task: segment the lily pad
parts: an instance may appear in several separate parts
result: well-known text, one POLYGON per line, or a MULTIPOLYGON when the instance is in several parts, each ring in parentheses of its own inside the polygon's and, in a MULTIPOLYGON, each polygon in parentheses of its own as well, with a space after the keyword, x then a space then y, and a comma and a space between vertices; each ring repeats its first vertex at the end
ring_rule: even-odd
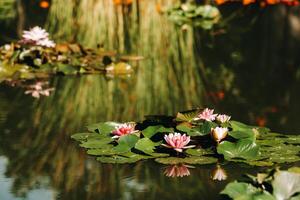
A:
POLYGON ((156 145, 157 146, 161 144, 163 142, 156 142, 156 143, 152 141, 148 138, 143 138, 139 140, 138 141, 135 145, 135 148, 147 154, 151 154, 150 155, 154 153, 154 149, 156 145))
POLYGON ((247 139, 242 139, 244 140, 240 140, 236 143, 228 142, 229 141, 224 141, 219 144, 217 148, 218 153, 224 155, 225 159, 238 158, 251 159, 255 159, 257 156, 259 152, 259 148, 256 143, 251 140, 247 139))
POLYGON ((159 163, 166 164, 185 164, 183 163, 190 164, 200 164, 202 165, 207 164, 211 164, 216 163, 218 159, 211 157, 207 157, 201 156, 203 157, 195 156, 190 156, 192 157, 180 158, 176 157, 160 158, 156 158, 155 161, 159 163))
POLYGON ((143 130, 142 133, 145 137, 150 138, 156 134, 157 133, 161 133, 165 132, 167 133, 172 132, 175 130, 172 128, 165 128, 165 127, 161 125, 156 125, 158 126, 150 126, 143 130))
POLYGON ((229 183, 226 187, 221 193, 222 194, 228 195, 231 199, 236 200, 276 200, 271 194, 265 191, 263 191, 247 183, 243 183, 235 181, 236 182, 229 183))

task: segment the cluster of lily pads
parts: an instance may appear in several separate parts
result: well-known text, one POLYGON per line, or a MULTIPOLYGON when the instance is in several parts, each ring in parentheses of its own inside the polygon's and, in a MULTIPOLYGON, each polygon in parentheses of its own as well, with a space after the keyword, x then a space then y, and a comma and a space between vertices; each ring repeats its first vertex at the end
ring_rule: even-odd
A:
POLYGON ((132 66, 120 60, 126 61, 131 59, 135 60, 142 59, 139 57, 118 57, 116 53, 112 52, 105 52, 102 48, 92 49, 84 48, 78 44, 71 44, 65 43, 61 44, 57 44, 49 38, 49 34, 43 29, 39 27, 35 27, 27 31, 23 31, 22 39, 14 43, 4 45, 0 47, 0 80, 10 80, 39 78, 59 73, 64 74, 101 73, 128 74, 133 72, 132 66))
POLYGON ((229 183, 226 187, 221 193, 222 195, 226 195, 232 199, 237 200, 237 199, 268 200, 300 200, 300 167, 293 167, 286 170, 273 169, 266 173, 258 173, 257 176, 248 175, 246 181, 236 181, 229 183))
POLYGON ((200 27, 207 30, 212 29, 214 25, 218 23, 221 17, 220 11, 219 11, 217 7, 208 4, 206 5, 198 5, 190 3, 186 3, 182 4, 179 4, 167 10, 167 14, 170 20, 181 26, 186 24, 191 25, 198 27, 200 27))
POLYGON ((158 163, 169 164, 209 164, 221 162, 240 162, 260 166, 269 166, 279 163, 286 163, 299 161, 300 143, 300 136, 294 135, 285 135, 273 133, 267 128, 251 126, 232 120, 230 116, 222 114, 215 114, 214 110, 206 108, 186 112, 178 113, 175 117, 159 116, 148 116, 144 121, 139 123, 131 122, 124 123, 110 122, 105 122, 94 124, 88 126, 88 132, 75 134, 71 137, 80 142, 80 146, 87 149, 89 155, 97 156, 97 160, 106 163, 131 163, 146 159, 155 159, 158 163))

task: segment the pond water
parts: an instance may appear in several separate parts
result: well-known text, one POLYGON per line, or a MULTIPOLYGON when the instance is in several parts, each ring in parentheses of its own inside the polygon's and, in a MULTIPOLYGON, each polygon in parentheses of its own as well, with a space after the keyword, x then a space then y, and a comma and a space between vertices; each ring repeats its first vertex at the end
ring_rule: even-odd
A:
MULTIPOLYGON (((117 15, 109 16, 111 5, 102 4, 92 5, 84 1, 77 7, 76 15, 70 13, 75 5, 67 5, 65 13, 58 13, 62 4, 54 0, 50 9, 40 8, 34 1, 26 1, 17 7, 23 11, 16 14, 15 18, 9 19, 0 18, 1 43, 16 40, 20 31, 34 25, 45 25, 56 40, 76 41, 92 48, 101 43, 107 50, 115 50, 124 54, 141 55, 146 58, 138 63, 131 62, 137 72, 127 76, 90 75, 86 76, 60 76, 49 79, 50 85, 56 89, 50 96, 36 99, 24 94, 24 89, 0 83, 0 199, 156 199, 220 199, 219 193, 227 183, 240 177, 245 173, 254 173, 261 169, 242 165, 225 164, 221 166, 226 172, 228 177, 225 181, 213 180, 215 165, 199 166, 181 166, 181 172, 174 173, 175 168, 147 161, 124 165, 101 164, 90 157, 69 137, 74 133, 84 131, 86 125, 97 122, 108 121, 142 121, 146 115, 173 115, 178 111, 207 106, 230 115, 236 120, 255 125, 266 126, 275 132, 290 134, 300 133, 299 117, 300 85, 300 17, 298 8, 287 8, 283 6, 272 6, 262 10, 255 7, 243 10, 244 14, 227 23, 222 29, 209 33, 198 28, 188 27, 177 27, 160 13, 148 14, 158 7, 148 3, 140 14, 135 8, 112 11, 117 15), (91 14, 81 13, 84 6, 94 6, 91 14), (97 9, 104 9, 100 6, 107 6, 103 14, 97 14, 97 9), (190 176, 178 177, 169 177, 178 174, 190 176)), ((234 6, 222 8, 225 16, 242 8, 234 6)))

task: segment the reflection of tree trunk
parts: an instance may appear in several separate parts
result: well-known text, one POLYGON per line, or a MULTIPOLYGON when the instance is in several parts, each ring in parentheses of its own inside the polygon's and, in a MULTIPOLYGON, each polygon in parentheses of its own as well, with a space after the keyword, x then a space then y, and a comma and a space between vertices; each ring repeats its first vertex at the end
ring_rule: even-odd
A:
POLYGON ((21 37, 22 33, 23 28, 24 30, 25 21, 25 17, 24 6, 22 2, 22 0, 17 0, 17 12, 18 16, 17 16, 18 18, 17 29, 16 31, 18 36, 21 37))

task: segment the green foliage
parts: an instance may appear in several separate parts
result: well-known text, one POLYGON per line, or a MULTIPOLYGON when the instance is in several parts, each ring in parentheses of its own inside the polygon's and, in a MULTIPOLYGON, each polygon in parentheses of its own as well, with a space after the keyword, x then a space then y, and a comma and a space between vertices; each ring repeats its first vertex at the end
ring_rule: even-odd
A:
POLYGON ((244 140, 240 140, 236 143, 228 142, 229 141, 224 141, 218 145, 217 150, 219 154, 223 154, 226 160, 227 159, 228 160, 232 158, 242 158, 247 160, 251 160, 256 158, 259 152, 259 148, 256 143, 252 141, 247 139, 242 139, 244 140))
POLYGON ((0 79, 10 79, 17 71, 20 75, 16 78, 21 79, 28 79, 40 76, 42 74, 45 76, 49 76, 53 74, 62 74, 67 75, 100 73, 119 74, 128 74, 133 72, 133 68, 128 63, 120 62, 115 54, 109 54, 98 49, 85 49, 81 46, 77 44, 57 44, 55 48, 47 48, 39 46, 29 45, 23 45, 12 43, 0 47, 0 65, 0 79))
POLYGON ((200 120, 194 117, 200 112, 196 111, 191 112, 179 113, 171 120, 166 129, 164 122, 157 120, 157 124, 152 124, 146 121, 133 125, 138 129, 117 138, 111 133, 123 125, 116 122, 105 122, 93 124, 88 126, 89 133, 78 133, 73 135, 72 138, 80 142, 80 146, 86 148, 88 154, 101 157, 97 159, 104 162, 119 163, 133 162, 142 159, 155 159, 155 161, 166 164, 176 164, 180 163, 197 164, 208 164, 222 161, 223 157, 226 161, 239 162, 257 166, 271 166, 278 163, 288 163, 300 161, 300 136, 283 135, 275 133, 269 133, 267 128, 259 128, 254 126, 250 126, 236 121, 231 121, 228 123, 221 123, 217 121, 211 122, 200 120), (175 131, 181 134, 186 134, 190 139, 190 143, 186 144, 187 148, 194 148, 185 150, 185 146, 179 147, 180 151, 165 140, 165 136, 175 131), (225 134, 221 142, 213 137, 211 131, 217 127, 228 128, 228 134, 225 134))
POLYGON ((221 16, 219 11, 218 8, 211 5, 197 5, 189 3, 185 3, 185 4, 178 5, 171 8, 167 11, 169 18, 177 24, 180 25, 186 24, 190 24, 194 26, 200 27, 207 30, 212 29, 215 24, 218 23, 221 16))
POLYGON ((240 182, 236 181, 229 183, 226 187, 221 193, 228 196, 232 199, 259 200, 277 200, 292 199, 294 200, 299 199, 300 185, 300 177, 299 168, 294 168, 284 171, 276 170, 274 174, 273 170, 266 174, 260 173, 255 177, 249 175, 249 182, 240 182))
POLYGON ((158 126, 150 126, 143 130, 142 133, 145 137, 150 138, 153 136, 157 133, 164 133, 173 132, 173 129, 171 128, 166 128, 161 125, 156 125, 158 126))

